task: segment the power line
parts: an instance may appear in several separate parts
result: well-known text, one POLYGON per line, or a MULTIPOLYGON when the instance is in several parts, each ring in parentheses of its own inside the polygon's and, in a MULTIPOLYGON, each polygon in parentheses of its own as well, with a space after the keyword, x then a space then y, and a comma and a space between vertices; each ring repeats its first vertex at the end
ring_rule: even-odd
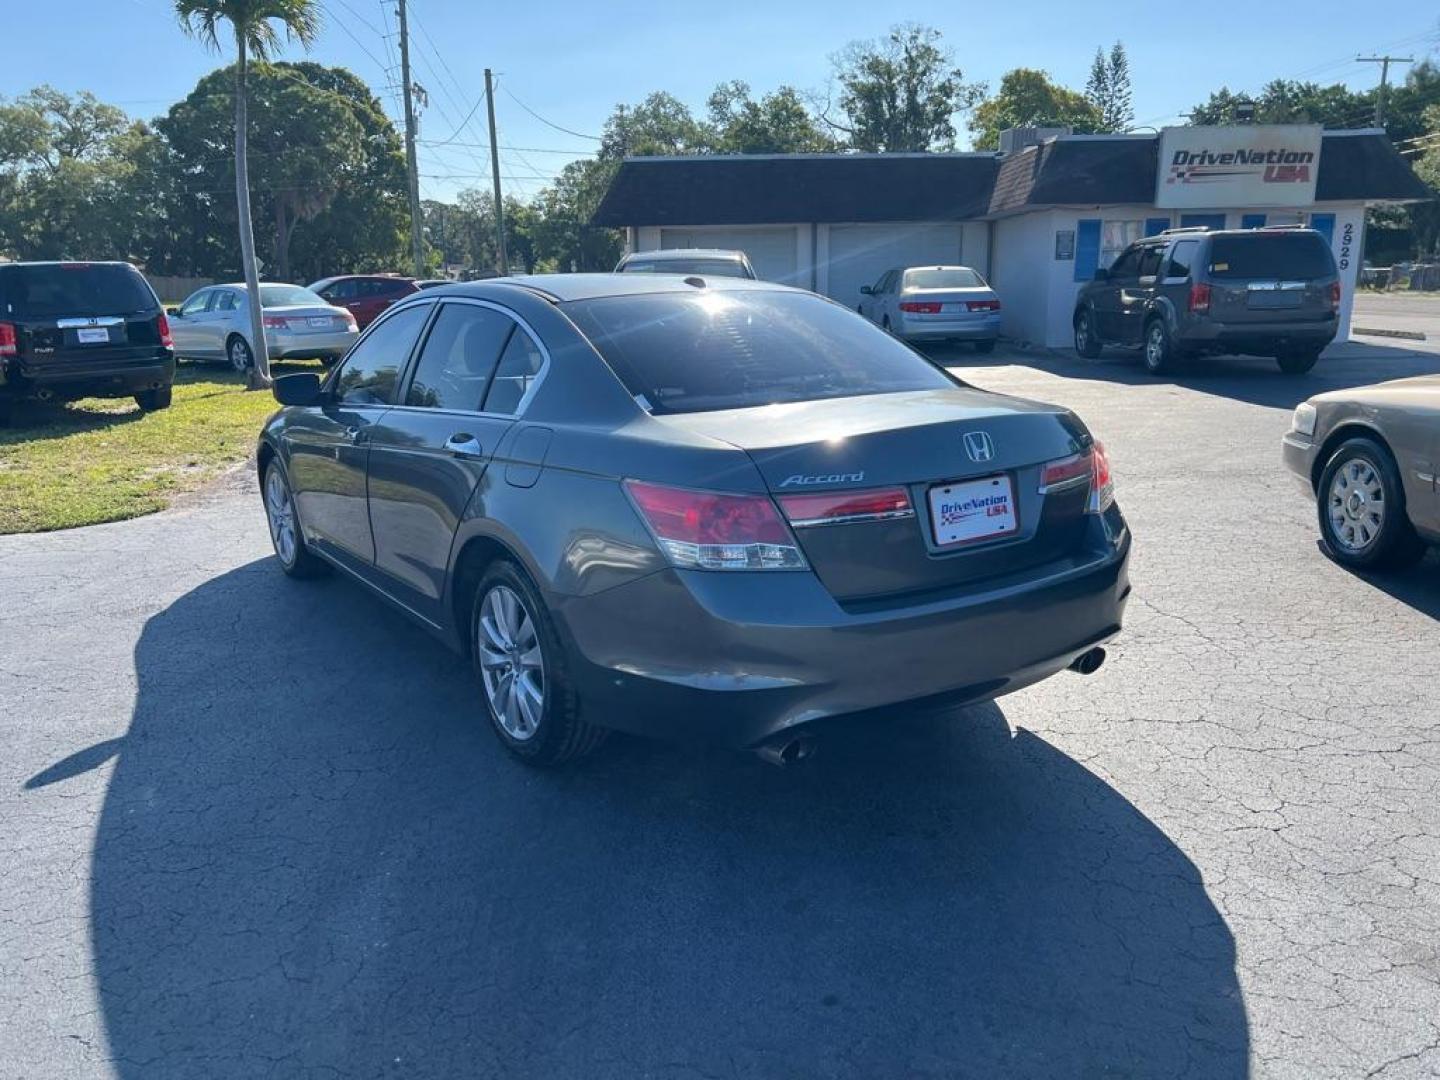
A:
POLYGON ((554 123, 537 113, 506 88, 507 95, 513 100, 525 111, 545 125, 554 129, 576 137, 583 138, 602 143, 602 137, 581 133, 554 123))

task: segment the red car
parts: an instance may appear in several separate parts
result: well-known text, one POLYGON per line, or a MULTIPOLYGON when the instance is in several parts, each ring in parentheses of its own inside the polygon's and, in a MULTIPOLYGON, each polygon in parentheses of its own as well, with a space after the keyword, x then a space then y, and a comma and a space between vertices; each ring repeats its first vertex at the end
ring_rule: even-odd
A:
POLYGON ((321 279, 307 287, 331 304, 352 312, 359 329, 363 329, 388 307, 400 300, 420 290, 413 278, 384 274, 369 275, 343 275, 321 279))

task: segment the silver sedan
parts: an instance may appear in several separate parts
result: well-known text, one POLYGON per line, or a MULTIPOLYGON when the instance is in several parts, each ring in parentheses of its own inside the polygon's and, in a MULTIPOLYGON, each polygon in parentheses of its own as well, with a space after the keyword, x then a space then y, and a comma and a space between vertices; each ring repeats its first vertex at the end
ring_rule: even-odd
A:
MULTIPOLYGON (((355 320, 347 310, 331 305, 306 288, 289 284, 261 283, 260 290, 267 353, 273 359, 317 358, 329 363, 346 353, 359 335, 355 320)), ((201 360, 223 360, 242 373, 252 365, 254 353, 245 284, 238 283, 210 286, 197 291, 183 303, 170 322, 177 357, 201 360)))
POLYGON ((872 285, 862 287, 859 313, 904 340, 915 342, 949 340, 972 341, 980 352, 991 352, 999 335, 1001 321, 999 297, 977 271, 965 266, 914 266, 891 268, 872 285))

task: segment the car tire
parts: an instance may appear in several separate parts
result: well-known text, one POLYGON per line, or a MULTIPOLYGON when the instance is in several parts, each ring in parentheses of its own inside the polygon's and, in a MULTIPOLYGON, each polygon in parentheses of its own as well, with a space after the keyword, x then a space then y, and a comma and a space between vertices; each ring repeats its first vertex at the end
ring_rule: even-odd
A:
POLYGON ((513 756, 532 766, 555 766, 591 753, 609 732, 581 720, 579 695, 568 672, 567 658, 543 599, 526 574, 513 562, 501 558, 490 565, 476 587, 471 616, 471 650, 485 710, 498 739, 513 756))
POLYGON ((997 342, 993 339, 987 339, 974 342, 975 351, 980 354, 988 354, 993 353, 997 342))
POLYGON ((887 315, 882 318, 881 328, 888 334, 893 334, 890 321, 887 315))
POLYGON ((1412 564, 1424 555, 1425 545, 1409 522, 1399 469, 1388 449, 1377 440, 1360 437, 1344 441, 1331 455, 1321 475, 1316 494, 1317 515, 1323 549, 1329 557, 1344 566, 1359 570, 1397 568, 1412 564))
POLYGON ((152 412, 167 409, 172 405, 172 386, 161 387, 143 391, 134 395, 134 399, 141 410, 145 412, 152 412))
POLYGON ((262 496, 273 547, 282 569, 288 576, 298 579, 307 579, 322 576, 329 572, 329 565, 311 551, 305 542, 295 509, 295 505, 287 474, 277 457, 267 465, 262 482, 262 496))
POLYGON ((1153 375, 1164 375, 1172 369, 1174 362, 1174 351, 1168 330, 1162 318, 1152 318, 1145 326, 1144 342, 1142 352, 1142 359, 1147 372, 1153 375))
POLYGON ((1287 352, 1277 355, 1276 360, 1281 371, 1286 374, 1297 375, 1307 373, 1314 368, 1320 357, 1320 350, 1301 350, 1287 352))
POLYGON ((247 341, 241 336, 237 334, 231 336, 226 342, 226 356, 231 368, 238 373, 245 374, 254 364, 254 358, 253 353, 247 341))
POLYGON ((1088 359, 1095 359, 1101 355, 1102 343, 1095 333, 1092 313, 1087 310, 1081 310, 1074 319, 1074 341, 1076 352, 1082 357, 1088 359))

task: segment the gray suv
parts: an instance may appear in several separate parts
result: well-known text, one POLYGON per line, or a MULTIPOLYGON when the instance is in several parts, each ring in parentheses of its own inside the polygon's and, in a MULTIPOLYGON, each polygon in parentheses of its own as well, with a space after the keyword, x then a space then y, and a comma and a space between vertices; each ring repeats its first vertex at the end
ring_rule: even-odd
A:
POLYGON ((1309 228, 1281 227, 1251 230, 1173 229, 1134 243, 1080 291, 1073 318, 1075 348, 1082 356, 1094 359, 1105 345, 1143 346, 1144 367, 1153 374, 1164 374, 1179 360, 1191 355, 1237 353, 1273 356, 1286 374, 1309 372, 1337 332, 1341 289, 1334 259, 1323 236, 1309 228))

